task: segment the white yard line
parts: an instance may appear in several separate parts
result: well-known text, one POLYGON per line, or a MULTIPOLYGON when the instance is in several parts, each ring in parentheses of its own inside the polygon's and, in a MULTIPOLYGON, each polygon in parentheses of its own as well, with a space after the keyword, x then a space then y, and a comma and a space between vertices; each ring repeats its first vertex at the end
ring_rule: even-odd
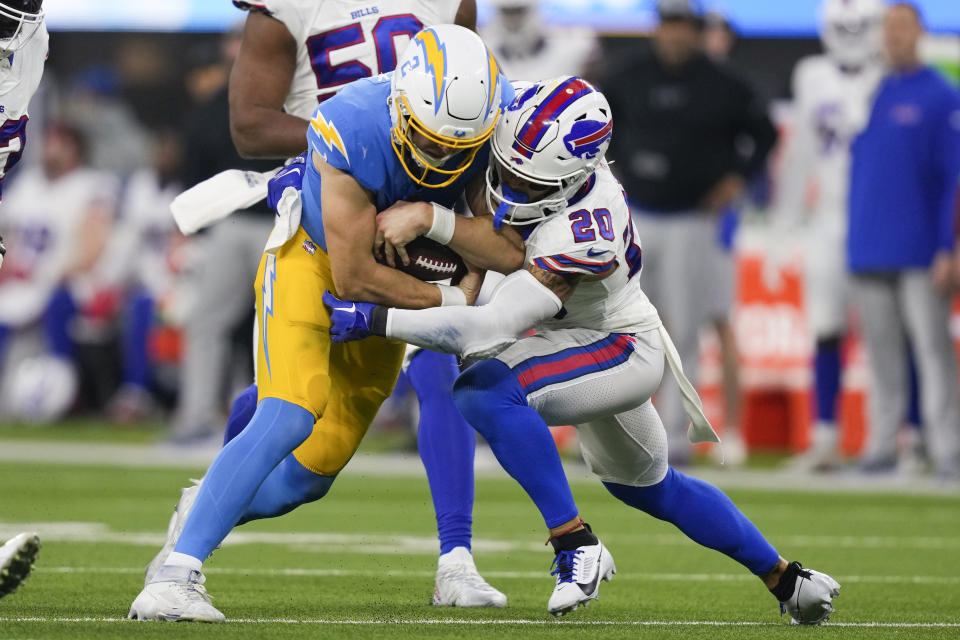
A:
MULTIPOLYGON (((576 621, 541 619, 400 619, 393 620, 373 619, 278 619, 228 619, 227 623, 242 624, 280 624, 335 625, 407 626, 424 625, 518 625, 541 626, 551 625, 570 626, 612 626, 635 627, 702 626, 723 627, 767 627, 784 626, 783 622, 690 620, 614 621, 576 621)), ((960 622, 828 622, 823 626, 836 627, 873 628, 960 628, 960 622)), ((87 617, 76 618, 60 617, 0 617, 0 622, 73 623, 134 623, 123 618, 109 618, 87 617)))
MULTIPOLYGON (((399 535, 357 532, 262 532, 239 529, 230 533, 223 545, 239 545, 262 544, 287 546, 300 552, 316 554, 433 555, 439 551, 436 536, 399 535)), ((44 541, 151 546, 161 546, 166 538, 162 531, 115 531, 102 522, 0 522, 0 540, 9 538, 22 531, 36 531, 44 541)), ((960 536, 842 536, 820 535, 777 535, 777 545, 792 548, 930 550, 939 551, 960 550, 960 536)), ((474 538, 473 549, 479 554, 527 552, 543 552, 543 544, 536 540, 474 538)), ((692 543, 681 532, 658 534, 610 534, 605 541, 658 546, 686 546, 692 543)))
MULTIPOLYGON (((376 577, 380 576, 426 578, 434 578, 435 572, 427 570, 368 570, 283 568, 269 569, 247 569, 210 567, 204 571, 210 576, 231 575, 273 577, 287 576, 304 577, 376 577)), ((616 581, 677 582, 752 582, 757 578, 747 573, 660 573, 641 572, 632 574, 617 573, 616 581)), ((871 575, 841 575, 835 577, 843 584, 903 584, 926 585, 960 585, 960 576, 898 575, 885 576, 871 575)), ((76 574, 143 574, 143 569, 139 567, 40 567, 34 570, 39 573, 76 574)), ((548 575, 546 571, 502 571, 490 570, 483 572, 484 577, 491 579, 541 579, 548 575)))

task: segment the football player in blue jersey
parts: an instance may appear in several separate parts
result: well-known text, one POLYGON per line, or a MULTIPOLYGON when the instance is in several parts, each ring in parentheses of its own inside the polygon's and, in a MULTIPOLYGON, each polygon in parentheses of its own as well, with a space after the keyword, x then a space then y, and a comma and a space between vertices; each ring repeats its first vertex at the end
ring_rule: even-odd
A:
POLYGON ((448 209, 463 192, 476 212, 485 211, 483 172, 487 165, 488 141, 503 107, 512 101, 512 87, 500 74, 496 61, 476 34, 451 24, 421 30, 399 58, 395 72, 357 81, 317 107, 310 124, 301 216, 284 209, 262 259, 255 287, 257 301, 259 402, 251 422, 223 448, 206 474, 173 551, 130 607, 129 617, 144 620, 224 621, 224 615, 212 606, 203 586, 202 563, 237 523, 280 515, 323 496, 355 451, 375 413, 396 382, 405 345, 378 337, 342 345, 330 343, 330 317, 322 301, 323 290, 335 290, 342 298, 370 300, 389 306, 412 308, 472 303, 479 289, 480 274, 472 271, 457 287, 426 283, 375 261, 376 214, 401 200, 435 202, 434 224, 428 236, 443 241, 475 267, 510 273, 523 263, 523 244, 518 234, 494 229, 491 215, 461 218, 448 209))
MULTIPOLYGON (((476 31, 475 0, 380 0, 374 13, 368 8, 358 12, 354 0, 260 0, 254 3, 234 0, 235 5, 248 11, 239 53, 230 80, 230 125, 235 146, 245 157, 288 157, 303 153, 314 109, 354 80, 394 70, 398 42, 433 24, 451 23, 476 31)), ((454 357, 411 347, 406 354, 404 371, 419 400, 418 451, 423 462, 434 503, 440 547, 432 604, 466 607, 506 605, 506 597, 483 580, 475 566, 471 552, 474 487, 473 466, 475 434, 454 406, 451 390, 459 370, 454 357)), ((150 581, 172 551, 199 488, 196 484, 184 489, 169 524, 167 541, 148 566, 144 584, 150 581)), ((258 403, 258 387, 253 383, 236 398, 226 427, 224 445, 243 430, 252 417, 258 403)), ((189 377, 190 371, 201 376, 205 369, 188 368, 184 394, 196 397, 210 396, 209 385, 189 377)), ((244 282, 244 271, 222 262, 220 282, 244 282)), ((290 168, 273 184, 282 186, 284 180, 302 178, 302 165, 290 168)), ((208 331, 211 324, 224 325, 221 314, 203 318, 208 331)))

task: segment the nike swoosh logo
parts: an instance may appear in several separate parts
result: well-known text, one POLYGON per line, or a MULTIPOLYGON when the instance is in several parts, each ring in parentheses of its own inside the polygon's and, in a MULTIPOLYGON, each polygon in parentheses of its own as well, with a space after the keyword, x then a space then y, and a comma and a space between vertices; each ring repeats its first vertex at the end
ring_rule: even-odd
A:
POLYGON ((603 250, 595 251, 595 250, 591 248, 592 249, 588 249, 587 254, 590 257, 594 257, 602 255, 607 253, 608 251, 607 250, 603 250))
POLYGON ((585 585, 580 583, 577 583, 583 593, 589 596, 596 592, 598 583, 599 583, 602 564, 601 563, 603 553, 602 549, 600 555, 598 555, 596 569, 597 567, 596 575, 592 582, 585 585))
POLYGON ((289 173, 293 173, 295 172, 299 175, 300 175, 302 171, 300 167, 296 167, 291 169, 290 169, 289 173))
POLYGON ((348 313, 355 313, 356 309, 355 304, 352 303, 350 307, 348 308, 343 308, 342 310, 348 313))

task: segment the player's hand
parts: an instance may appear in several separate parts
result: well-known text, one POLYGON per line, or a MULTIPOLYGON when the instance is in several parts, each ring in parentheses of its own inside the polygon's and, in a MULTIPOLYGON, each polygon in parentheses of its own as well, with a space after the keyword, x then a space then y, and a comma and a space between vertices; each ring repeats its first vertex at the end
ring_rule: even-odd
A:
POLYGON ((325 291, 323 295, 323 302, 330 309, 331 326, 330 331, 333 342, 340 343, 363 339, 371 335, 372 315, 375 304, 341 300, 329 291, 325 291))
POLYGON ((411 241, 429 231, 432 224, 433 208, 431 203, 399 201, 377 215, 377 235, 374 248, 375 255, 383 255, 388 265, 395 268, 397 256, 404 265, 409 265, 409 258, 404 247, 411 241))
POLYGON ((735 173, 730 173, 725 176, 713 186, 703 199, 702 206, 712 213, 718 214, 727 210, 740 196, 745 191, 746 183, 743 177, 735 173))
POLYGON ((269 207, 275 211, 286 189, 291 188, 298 190, 302 190, 302 185, 306 169, 306 155, 302 154, 291 159, 288 164, 275 174, 268 182, 267 202, 269 207))
POLYGON ((940 251, 935 256, 931 268, 931 276, 935 289, 944 294, 948 294, 954 287, 956 283, 954 275, 954 259, 951 253, 946 251, 940 251))

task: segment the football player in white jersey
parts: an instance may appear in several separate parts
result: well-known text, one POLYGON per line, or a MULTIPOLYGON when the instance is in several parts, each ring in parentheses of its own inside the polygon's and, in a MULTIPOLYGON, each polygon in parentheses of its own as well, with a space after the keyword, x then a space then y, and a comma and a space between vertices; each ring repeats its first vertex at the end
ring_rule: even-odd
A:
POLYGON ((794 127, 783 154, 773 209, 780 231, 793 236, 805 210, 811 181, 816 184, 816 202, 809 212, 804 250, 805 301, 809 325, 816 342, 814 363, 817 417, 810 449, 796 461, 796 467, 822 471, 837 465, 837 401, 840 393, 842 336, 846 332, 849 289, 845 253, 850 155, 851 141, 866 124, 874 92, 882 73, 880 54, 881 34, 880 28, 884 7, 880 0, 826 0, 821 7, 821 37, 826 53, 801 59, 793 73, 793 91, 795 107, 794 127))
POLYGON ((489 24, 482 30, 481 34, 510 79, 531 81, 568 74, 587 76, 599 53, 599 49, 596 34, 588 27, 553 27, 548 25, 539 10, 540 0, 492 0, 495 13, 489 24))
MULTIPOLYGON (((48 40, 41 0, 1 0, 0 5, 0 97, 0 199, 5 175, 20 159, 26 143, 27 105, 39 84, 47 54, 48 40)), ((40 547, 40 541, 36 534, 22 532, 0 547, 0 598, 15 591, 30 572, 40 547)), ((6 251, 2 236, 0 236, 0 268, 6 251)))
MULTIPOLYGON (((3 181, 7 172, 20 160, 26 144, 26 128, 29 117, 27 111, 28 103, 39 85, 48 51, 48 36, 41 6, 43 0, 1 0, 0 5, 0 199, 2 195, 3 181)), ((0 267, 5 253, 3 241, 0 236, 0 267)))
MULTIPOLYGON (((695 391, 683 375, 677 352, 640 286, 641 253, 623 191, 603 160, 612 132, 611 110, 603 95, 582 79, 566 76, 523 89, 495 128, 486 194, 496 218, 522 232, 526 246, 525 268, 505 277, 485 306, 404 310, 357 302, 346 303, 327 293, 335 342, 382 335, 469 358, 486 359, 461 374, 453 395, 462 414, 485 437, 501 464, 525 489, 543 515, 555 552, 556 585, 547 605, 551 614, 562 615, 597 597, 600 580, 609 580, 616 571, 612 556, 579 516, 547 424, 577 424, 584 459, 612 495, 629 505, 674 524, 696 542, 729 555, 759 577, 797 623, 818 624, 828 618, 840 585, 827 575, 787 562, 720 490, 668 467, 666 431, 650 399, 660 382, 665 358, 681 387, 692 425, 688 433, 693 441, 719 441, 705 417, 695 391), (520 339, 531 328, 538 333, 520 339)), ((411 220, 429 205, 412 205, 411 220)))

